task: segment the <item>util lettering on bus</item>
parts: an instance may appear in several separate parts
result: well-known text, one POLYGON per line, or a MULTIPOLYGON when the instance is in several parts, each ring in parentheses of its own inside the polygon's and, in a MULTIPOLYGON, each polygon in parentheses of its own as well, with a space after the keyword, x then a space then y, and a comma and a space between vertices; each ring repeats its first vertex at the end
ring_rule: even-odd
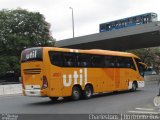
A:
POLYGON ((37 50, 33 50, 33 51, 27 54, 26 55, 26 59, 29 59, 36 58, 37 54, 37 50))
POLYGON ((74 73, 73 74, 69 74, 68 76, 65 74, 63 76, 63 85, 66 87, 68 87, 72 85, 72 81, 74 84, 80 84, 80 85, 84 84, 84 86, 87 82, 87 68, 83 68, 85 69, 80 69, 78 73, 78 71, 74 71, 74 73), (78 81, 79 79, 79 83, 78 81), (67 79, 68 78, 68 81, 67 79))

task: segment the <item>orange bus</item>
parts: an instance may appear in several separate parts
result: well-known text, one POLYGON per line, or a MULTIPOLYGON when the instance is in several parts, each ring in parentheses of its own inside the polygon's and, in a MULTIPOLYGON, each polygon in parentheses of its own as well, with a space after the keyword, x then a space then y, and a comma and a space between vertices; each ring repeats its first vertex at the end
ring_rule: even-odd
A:
POLYGON ((87 99, 92 97, 93 93, 98 93, 118 91, 127 90, 136 91, 137 87, 138 88, 144 87, 144 70, 147 66, 142 62, 141 62, 140 58, 133 54, 124 52, 120 52, 104 50, 92 49, 94 50, 83 50, 63 48, 49 47, 35 47, 33 48, 29 48, 22 51, 21 58, 21 72, 23 92, 23 96, 44 96, 48 97, 52 100, 56 100, 59 97, 70 97, 74 100, 78 100, 82 97, 87 99))

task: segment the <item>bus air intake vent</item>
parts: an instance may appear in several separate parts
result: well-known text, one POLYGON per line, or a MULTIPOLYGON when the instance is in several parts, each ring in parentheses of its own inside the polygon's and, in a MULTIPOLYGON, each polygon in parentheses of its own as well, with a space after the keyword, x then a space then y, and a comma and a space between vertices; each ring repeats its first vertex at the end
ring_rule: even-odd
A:
POLYGON ((23 73, 24 71, 24 74, 40 74, 41 70, 40 68, 33 68, 31 69, 24 69, 23 73))

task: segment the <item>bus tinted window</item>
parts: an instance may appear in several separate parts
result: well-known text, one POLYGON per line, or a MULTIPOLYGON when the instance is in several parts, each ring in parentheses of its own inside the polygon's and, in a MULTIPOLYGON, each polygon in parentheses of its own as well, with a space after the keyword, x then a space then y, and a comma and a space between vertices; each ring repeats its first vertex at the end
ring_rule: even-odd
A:
POLYGON ((34 61, 42 61, 42 48, 40 47, 36 47, 38 48, 33 48, 25 49, 22 53, 21 62, 34 61))
POLYGON ((66 67, 75 67, 76 63, 75 54, 73 53, 65 53, 64 51, 63 55, 64 65, 66 67))
POLYGON ((49 51, 49 55, 51 63, 52 64, 58 66, 62 66, 63 65, 63 61, 62 57, 61 52, 51 51, 49 51))
POLYGON ((102 68, 106 66, 104 66, 105 64, 105 60, 104 62, 105 58, 104 56, 94 55, 93 55, 91 59, 92 65, 92 67, 97 67, 102 68))
POLYGON ((133 61, 132 58, 124 57, 117 57, 116 63, 116 67, 121 68, 130 68, 135 70, 136 69, 133 61))
POLYGON ((144 73, 145 69, 143 65, 139 63, 141 63, 141 60, 136 58, 135 60, 138 68, 139 74, 142 76, 144 76, 144 73))
POLYGON ((90 59, 91 61, 91 55, 87 54, 77 54, 77 66, 80 67, 91 67, 90 62, 91 64, 90 59))
POLYGON ((109 25, 111 24, 106 24, 106 31, 109 31, 111 26, 109 25))
POLYGON ((106 31, 106 28, 105 24, 101 24, 100 27, 100 32, 102 32, 106 31))
POLYGON ((115 65, 115 57, 113 56, 105 56, 105 67, 108 68, 113 68, 115 65))

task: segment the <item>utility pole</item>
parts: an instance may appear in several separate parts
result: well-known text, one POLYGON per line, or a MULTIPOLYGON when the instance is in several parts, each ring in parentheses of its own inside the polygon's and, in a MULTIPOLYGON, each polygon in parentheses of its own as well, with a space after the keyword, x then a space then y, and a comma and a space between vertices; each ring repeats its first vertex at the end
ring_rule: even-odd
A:
POLYGON ((73 39, 74 37, 74 19, 73 8, 72 7, 68 7, 72 10, 72 25, 73 35, 73 39))

